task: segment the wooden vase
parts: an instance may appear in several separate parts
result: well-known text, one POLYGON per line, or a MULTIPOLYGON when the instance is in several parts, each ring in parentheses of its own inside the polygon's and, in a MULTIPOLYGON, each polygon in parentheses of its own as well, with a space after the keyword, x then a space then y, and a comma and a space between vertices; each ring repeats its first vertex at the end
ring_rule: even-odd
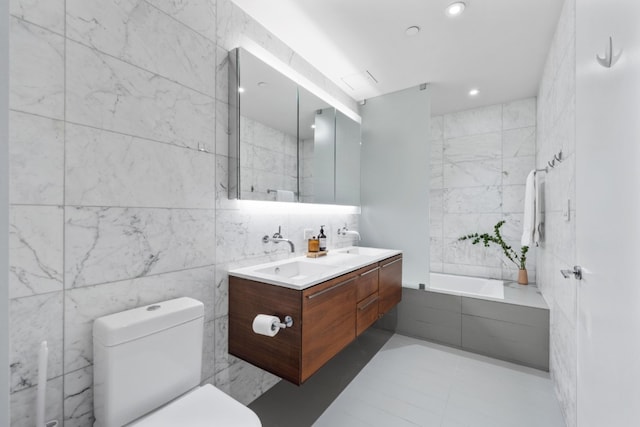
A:
POLYGON ((528 285, 528 277, 527 270, 525 269, 520 269, 518 275, 518 279, 517 283, 521 285, 528 285))

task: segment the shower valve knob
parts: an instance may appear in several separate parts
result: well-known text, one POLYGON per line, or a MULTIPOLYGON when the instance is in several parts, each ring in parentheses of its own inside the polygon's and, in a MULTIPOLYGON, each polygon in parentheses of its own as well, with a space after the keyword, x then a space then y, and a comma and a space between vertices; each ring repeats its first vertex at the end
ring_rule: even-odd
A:
POLYGON ((582 270, 580 266, 574 266, 572 270, 566 269, 560 270, 561 273, 565 279, 569 278, 573 275, 577 280, 581 280, 582 278, 582 270))

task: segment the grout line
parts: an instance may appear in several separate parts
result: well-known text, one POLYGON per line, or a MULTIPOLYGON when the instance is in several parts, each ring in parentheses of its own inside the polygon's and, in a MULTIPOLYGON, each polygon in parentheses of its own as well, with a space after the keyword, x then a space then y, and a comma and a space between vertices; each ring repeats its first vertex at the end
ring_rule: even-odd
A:
POLYGON ((194 88, 162 74, 145 68, 139 65, 129 62, 124 59, 103 51, 93 46, 71 38, 65 37, 68 41, 81 46, 101 55, 111 58, 121 63, 123 63, 142 71, 153 75, 153 76, 161 78, 181 87, 197 93, 210 99, 215 101, 215 87, 214 90, 214 95, 209 94, 198 89, 194 88))
POLYGON ((63 145, 62 208, 62 216, 63 220, 62 225, 62 320, 62 354, 61 359, 62 367, 62 410, 60 423, 64 424, 66 417, 66 389, 65 385, 66 363, 66 343, 67 339, 66 334, 66 288, 65 284, 66 278, 66 210, 66 189, 67 133, 67 59, 67 47, 68 43, 67 34, 67 1, 65 0, 63 7, 63 30, 64 34, 63 65, 63 145))

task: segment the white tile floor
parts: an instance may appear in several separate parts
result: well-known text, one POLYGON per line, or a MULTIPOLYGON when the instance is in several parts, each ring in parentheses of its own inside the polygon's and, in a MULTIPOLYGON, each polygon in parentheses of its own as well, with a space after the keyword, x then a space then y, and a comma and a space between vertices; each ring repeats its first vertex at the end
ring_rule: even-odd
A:
POLYGON ((549 375, 544 372, 395 334, 314 424, 314 427, 400 427, 408 426, 466 427, 564 427, 561 411, 555 397, 549 375))

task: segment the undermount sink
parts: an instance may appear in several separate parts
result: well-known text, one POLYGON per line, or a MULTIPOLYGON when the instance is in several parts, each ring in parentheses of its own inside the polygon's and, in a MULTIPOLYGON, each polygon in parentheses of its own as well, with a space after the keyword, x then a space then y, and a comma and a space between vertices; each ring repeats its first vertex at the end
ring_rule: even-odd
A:
POLYGON ((284 263, 269 267, 255 270, 255 273, 271 275, 282 278, 295 279, 300 279, 312 276, 321 275, 336 269, 335 266, 302 261, 291 261, 293 262, 284 263))
POLYGON ((364 247, 352 247, 346 249, 338 250, 337 252, 345 254, 357 255, 370 256, 377 256, 390 251, 387 249, 374 248, 364 247))

